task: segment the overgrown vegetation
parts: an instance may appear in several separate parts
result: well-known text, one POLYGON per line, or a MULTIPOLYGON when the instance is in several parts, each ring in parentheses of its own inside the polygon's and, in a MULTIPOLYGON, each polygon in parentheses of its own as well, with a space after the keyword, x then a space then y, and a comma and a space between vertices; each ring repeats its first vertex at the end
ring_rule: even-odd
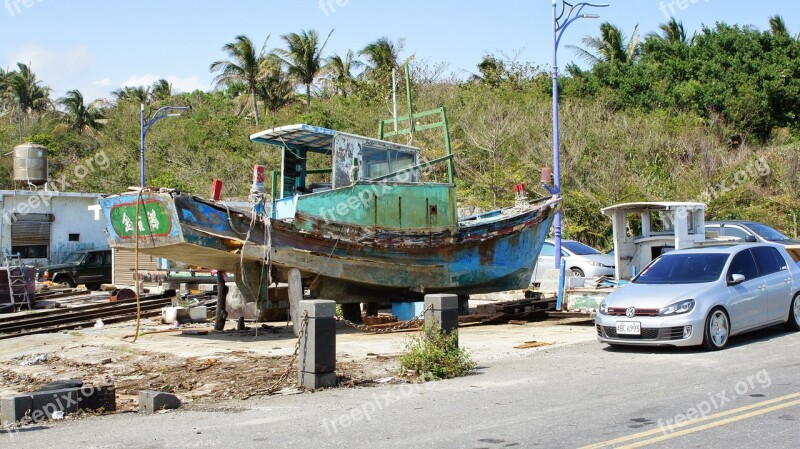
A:
MULTIPOLYGON (((378 119, 391 117, 391 70, 409 61, 416 111, 447 106, 456 158, 459 206, 495 207, 513 204, 513 184, 520 182, 537 185, 540 167, 552 165, 551 84, 547 69, 520 60, 514 55, 486 55, 469 79, 447 74, 447 64, 413 59, 404 50, 401 39, 378 38, 359 51, 338 55, 324 55, 326 33, 307 30, 273 39, 287 47, 271 49, 244 35, 223 46, 221 60, 209 65, 218 83, 216 91, 175 94, 164 79, 151 86, 130 86, 112 92, 108 100, 88 103, 77 89, 54 101, 48 87, 24 64, 0 72, 0 145, 9 151, 17 142, 17 104, 20 108, 24 140, 48 146, 52 179, 65 176, 74 190, 113 193, 138 184, 139 104, 144 102, 148 114, 163 105, 192 106, 191 113, 158 123, 147 137, 148 183, 154 186, 167 186, 204 195, 214 177, 223 180, 225 198, 245 198, 250 184, 250 165, 261 164, 276 170, 280 159, 277 149, 250 143, 247 136, 263 129, 295 123, 306 123, 374 137, 378 119), (113 168, 77 178, 73 169, 101 149, 107 154, 113 168)), ((568 237, 608 249, 611 223, 598 210, 618 202, 664 200, 708 202, 708 219, 750 219, 763 221, 796 237, 800 174, 800 41, 778 16, 770 18, 768 31, 719 23, 690 35, 677 20, 663 25, 656 33, 628 36, 612 24, 601 24, 599 36, 588 36, 579 52, 592 66, 585 71, 572 64, 560 81, 562 100, 562 177, 568 237), (767 165, 768 171, 741 176, 756 160, 767 165)), ((423 149, 423 155, 432 159, 444 154, 439 133, 416 133, 408 142, 423 149)), ((11 188, 12 159, 0 158, 0 187, 11 188)), ((445 180, 444 167, 435 167, 428 180, 445 180)), ((397 91, 406 91, 402 80, 397 91)))
POLYGON ((400 365, 403 373, 412 372, 421 380, 435 380, 448 379, 467 375, 477 367, 466 350, 458 347, 458 330, 448 334, 436 325, 426 325, 421 332, 408 337, 404 349, 404 353, 400 358, 400 365))

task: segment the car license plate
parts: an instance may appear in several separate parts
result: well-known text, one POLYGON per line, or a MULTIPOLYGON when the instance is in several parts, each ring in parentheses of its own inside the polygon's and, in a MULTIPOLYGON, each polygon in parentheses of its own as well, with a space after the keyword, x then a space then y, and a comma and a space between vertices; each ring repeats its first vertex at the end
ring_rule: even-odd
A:
POLYGON ((641 322, 617 322, 617 335, 641 335, 641 322))

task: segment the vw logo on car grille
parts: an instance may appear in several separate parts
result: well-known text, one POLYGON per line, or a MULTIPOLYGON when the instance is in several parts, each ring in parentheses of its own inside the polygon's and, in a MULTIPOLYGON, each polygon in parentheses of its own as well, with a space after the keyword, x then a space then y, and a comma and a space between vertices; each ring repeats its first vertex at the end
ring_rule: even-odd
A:
POLYGON ((635 307, 628 307, 626 311, 626 316, 630 318, 632 318, 636 316, 636 311, 635 307))

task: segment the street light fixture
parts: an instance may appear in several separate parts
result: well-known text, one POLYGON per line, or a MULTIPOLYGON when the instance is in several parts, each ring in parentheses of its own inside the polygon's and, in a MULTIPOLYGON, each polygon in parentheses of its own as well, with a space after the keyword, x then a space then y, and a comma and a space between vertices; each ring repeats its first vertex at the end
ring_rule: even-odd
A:
MULTIPOLYGON (((552 0, 553 18, 553 59, 552 72, 553 94, 553 149, 554 171, 554 190, 556 194, 561 195, 560 165, 560 141, 559 116, 558 69, 558 63, 557 54, 560 41, 566 29, 575 21, 581 19, 595 19, 600 17, 596 14, 582 14, 583 9, 587 7, 603 8, 610 6, 606 4, 600 4, 582 3, 572 4, 562 0, 560 14, 557 7, 558 0, 552 0)), ((561 269, 562 241, 562 213, 559 209, 556 214, 554 227, 555 247, 555 268, 561 269)))
POLYGON ((145 138, 150 129, 151 126, 160 120, 166 118, 180 116, 181 112, 175 113, 170 113, 170 111, 191 111, 191 106, 178 107, 176 106, 166 106, 157 110, 148 121, 145 117, 145 109, 144 104, 141 104, 140 113, 140 171, 141 187, 144 188, 146 184, 145 179, 145 138))

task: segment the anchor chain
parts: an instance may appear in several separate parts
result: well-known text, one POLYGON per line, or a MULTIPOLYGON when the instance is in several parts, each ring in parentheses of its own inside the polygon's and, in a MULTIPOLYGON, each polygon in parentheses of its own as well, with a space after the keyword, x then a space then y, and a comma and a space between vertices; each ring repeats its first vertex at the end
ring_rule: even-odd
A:
POLYGON ((349 327, 357 329, 366 332, 377 334, 381 334, 395 332, 393 331, 408 329, 415 326, 418 322, 423 320, 424 314, 429 310, 433 309, 432 304, 424 309, 415 317, 407 321, 403 321, 394 326, 388 327, 374 328, 376 327, 363 324, 358 324, 337 316, 336 320, 344 324, 349 327))

